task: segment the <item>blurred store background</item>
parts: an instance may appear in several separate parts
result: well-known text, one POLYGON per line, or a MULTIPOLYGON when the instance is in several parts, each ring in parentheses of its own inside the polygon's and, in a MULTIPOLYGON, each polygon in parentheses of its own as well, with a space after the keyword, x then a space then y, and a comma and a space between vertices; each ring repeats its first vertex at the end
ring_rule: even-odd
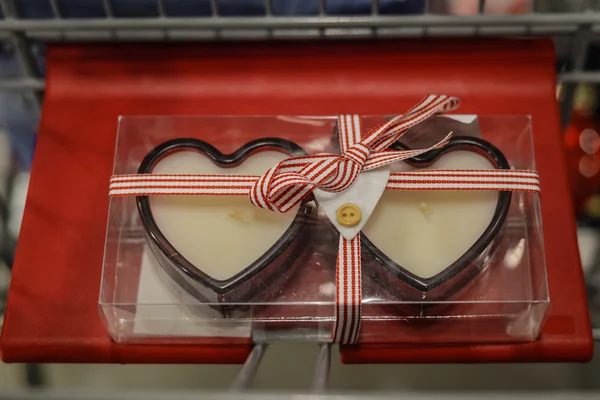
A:
MULTIPOLYGON (((524 391, 529 390, 600 391, 600 363, 598 356, 590 365, 514 365, 454 366, 450 365, 388 366, 343 366, 336 364, 339 357, 334 354, 331 387, 335 390, 362 389, 437 391, 524 391)), ((557 86, 557 97, 563 106, 564 144, 578 228, 579 243, 594 326, 600 327, 600 79, 587 79, 587 83, 571 79, 557 86)), ((312 16, 324 11, 328 15, 371 15, 374 2, 366 0, 271 0, 268 11, 263 0, 122 0, 14 0, 3 2, 2 17, 10 13, 20 19, 79 18, 131 18, 209 16, 216 12, 223 16, 261 16, 268 12, 280 16, 312 16)), ((87 394, 107 389, 172 390, 228 388, 240 366, 167 366, 53 365, 33 366, 0 364, 0 398, 26 387, 77 388, 87 394)), ((3 313, 15 247, 17 243, 36 140, 36 131, 44 101, 42 91, 33 93, 0 86, 0 322, 3 313)), ((537 13, 555 13, 559 16, 572 12, 600 10, 600 1, 572 0, 495 0, 484 2, 476 0, 379 0, 376 4, 380 14, 390 15, 432 13, 448 15, 503 14, 530 14, 534 6, 537 13)), ((255 383, 258 388, 301 391, 310 386, 316 350, 309 345, 282 345, 267 354, 255 383), (278 368, 294 356, 294 368, 278 368)), ((20 59, 16 40, 0 40, 0 81, 34 76, 43 80, 45 68, 45 46, 42 40, 27 40, 26 45, 33 63, 20 59)), ((583 58, 572 55, 582 38, 576 34, 557 37, 557 72, 572 71, 576 62, 578 70, 600 70, 600 42, 589 41, 583 58)))

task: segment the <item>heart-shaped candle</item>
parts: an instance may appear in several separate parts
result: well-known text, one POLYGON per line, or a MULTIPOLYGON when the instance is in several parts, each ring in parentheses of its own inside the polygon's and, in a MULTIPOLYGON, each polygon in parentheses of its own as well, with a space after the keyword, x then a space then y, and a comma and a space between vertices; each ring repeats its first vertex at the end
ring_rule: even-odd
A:
MULTIPOLYGON (((393 292, 399 294, 402 300, 437 300, 448 297, 468 284, 484 265, 483 260, 490 250, 507 215, 511 198, 511 192, 477 191, 394 191, 386 190, 362 232, 364 246, 377 263, 369 263, 371 271, 364 271, 393 292), (408 290, 402 282, 407 283, 412 290, 408 290)), ((444 149, 430 151, 421 156, 393 165, 392 172, 409 171, 418 168, 463 170, 468 169, 510 169, 509 164, 500 151, 486 141, 471 137, 454 137, 444 149)), ((395 149, 406 149, 401 144, 395 143, 395 149)))
MULTIPOLYGON (((304 204, 287 213, 278 213, 254 207, 245 196, 138 196, 137 201, 142 221, 147 231, 151 247, 164 269, 183 287, 194 296, 205 301, 216 303, 245 303, 263 291, 265 285, 278 284, 287 276, 286 271, 298 258, 296 253, 303 250, 297 241, 298 236, 308 232, 303 227, 312 209, 304 204)), ((266 138, 247 143, 232 154, 223 154, 206 142, 194 139, 177 139, 161 144, 147 155, 140 166, 138 173, 182 174, 260 175, 278 162, 292 155, 305 155, 303 149, 290 141, 266 138)), ((230 304, 225 308, 235 307, 230 304)))

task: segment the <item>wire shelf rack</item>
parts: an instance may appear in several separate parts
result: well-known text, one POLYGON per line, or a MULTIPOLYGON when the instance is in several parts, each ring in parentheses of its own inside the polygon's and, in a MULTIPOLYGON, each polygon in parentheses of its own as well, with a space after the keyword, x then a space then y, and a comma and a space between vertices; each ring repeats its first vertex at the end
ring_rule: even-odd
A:
POLYGON ((115 12, 115 0, 98 0, 98 14, 84 18, 65 12, 66 5, 59 0, 41 0, 37 2, 45 11, 32 16, 20 12, 19 0, 1 0, 0 38, 11 43, 16 53, 20 67, 20 74, 10 79, 0 79, 0 91, 22 91, 40 104, 45 84, 43 73, 36 65, 32 43, 51 41, 174 41, 221 40, 270 40, 352 38, 514 36, 543 36, 556 38, 559 57, 559 82, 563 84, 561 96, 562 118, 566 125, 573 107, 575 87, 580 83, 600 84, 600 71, 585 70, 585 63, 590 45, 597 41, 600 30, 599 2, 590 0, 575 1, 576 6, 569 9, 552 7, 553 2, 528 0, 529 9, 526 13, 501 15, 488 13, 489 1, 478 0, 473 13, 469 15, 447 15, 439 5, 443 0, 417 1, 418 5, 401 14, 394 14, 384 8, 386 0, 372 0, 369 7, 353 10, 351 15, 330 7, 328 0, 313 0, 299 15, 283 12, 278 0, 250 1, 253 7, 247 10, 249 15, 237 15, 224 7, 220 0, 198 0, 205 7, 193 15, 176 14, 171 10, 169 0, 150 0, 142 3, 149 11, 140 16, 120 15, 115 12))

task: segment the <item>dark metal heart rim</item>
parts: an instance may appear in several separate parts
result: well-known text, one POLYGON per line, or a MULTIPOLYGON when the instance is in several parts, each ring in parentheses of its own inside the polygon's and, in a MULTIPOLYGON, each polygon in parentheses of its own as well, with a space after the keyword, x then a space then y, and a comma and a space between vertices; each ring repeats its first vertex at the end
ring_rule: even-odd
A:
MULTIPOLYGON (((495 211, 490 223, 476 242, 458 259, 452 264, 436 275, 429 278, 422 278, 410 272, 392 260, 371 242, 366 235, 362 235, 362 242, 364 247, 377 262, 399 279, 407 283, 418 290, 426 292, 446 282, 460 273, 468 267, 488 248, 500 231, 508 214, 512 196, 512 191, 500 191, 498 195, 498 199, 495 211)), ((442 156, 450 152, 460 150, 477 151, 493 162, 498 169, 510 169, 510 165, 502 153, 490 143, 482 139, 464 136, 457 136, 451 138, 448 144, 440 149, 433 150, 405 161, 411 166, 423 168, 432 164, 442 156)), ((396 142, 391 147, 396 150, 411 150, 400 142, 396 142)))
MULTIPOLYGON (((198 295, 188 282, 182 282, 178 273, 182 273, 187 277, 206 286, 218 294, 224 294, 236 286, 249 280, 276 259, 293 243, 310 214, 312 210, 305 204, 301 205, 292 223, 280 238, 261 256, 238 274, 226 280, 218 280, 203 272, 182 256, 163 234, 156 223, 152 213, 148 196, 136 196, 138 210, 150 242, 180 271, 174 272, 161 263, 171 277, 182 283, 184 287, 194 295, 198 295)), ((138 174, 149 174, 158 161, 174 152, 181 151, 196 151, 208 157, 215 165, 225 168, 230 168, 241 164, 245 159, 254 154, 261 151, 273 150, 280 151, 293 156, 306 155, 305 151, 298 145, 290 141, 277 138, 264 138, 252 141, 247 143, 231 154, 223 154, 213 146, 201 140, 190 138, 180 138, 165 142, 159 145, 146 155, 138 169, 138 174)))
MULTIPOLYGON (((237 275, 225 281, 219 281, 205 274, 180 255, 164 236, 156 224, 151 212, 148 196, 137 196, 137 203, 142 222, 152 243, 166 256, 170 255, 169 260, 184 274, 195 281, 199 281, 219 294, 226 292, 232 287, 249 279, 258 273, 265 266, 275 259, 293 242, 310 213, 310 209, 303 204, 296 217, 284 234, 266 253, 237 275)), ((407 271, 384 254, 363 234, 362 241, 365 248, 376 261, 399 279, 422 291, 427 291, 436 287, 452 278, 468 267, 492 242, 500 230, 507 216, 511 200, 511 191, 499 192, 497 206, 492 220, 482 235, 467 252, 455 262, 438 274, 430 278, 422 278, 407 271)), ((277 138, 268 138, 251 141, 230 154, 223 154, 213 146, 203 141, 189 138, 170 140, 158 146, 145 157, 138 169, 138 173, 150 173, 154 165, 162 158, 175 151, 194 150, 201 152, 218 165, 225 168, 237 166, 247 157, 259 151, 273 149, 282 151, 291 155, 306 155, 305 151, 293 142, 277 138)), ((449 152, 459 150, 478 151, 494 162, 497 168, 510 170, 510 166, 502 153, 487 141, 471 137, 453 137, 446 147, 409 159, 405 162, 416 167, 425 167, 430 165, 443 155, 449 152)), ((409 148, 399 143, 395 143, 392 148, 400 150, 409 148)), ((171 270, 166 271, 176 279, 171 270)))

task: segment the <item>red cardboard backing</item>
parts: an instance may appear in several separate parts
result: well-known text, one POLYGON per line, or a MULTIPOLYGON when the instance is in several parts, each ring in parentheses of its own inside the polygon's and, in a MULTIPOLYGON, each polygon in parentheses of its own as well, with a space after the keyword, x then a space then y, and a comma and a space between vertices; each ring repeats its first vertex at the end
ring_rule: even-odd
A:
POLYGON ((536 158, 542 186, 542 208, 548 277, 552 310, 541 336, 536 342, 508 345, 449 346, 421 344, 403 347, 380 345, 341 348, 343 362, 470 362, 585 361, 591 357, 593 345, 575 233, 575 225, 564 162, 555 93, 555 61, 551 40, 526 40, 465 39, 453 40, 330 42, 217 43, 176 45, 54 45, 49 47, 47 89, 22 230, 19 241, 0 346, 4 362, 225 363, 243 362, 252 346, 246 339, 224 345, 221 339, 203 346, 118 345, 111 341, 100 320, 97 306, 108 206, 108 182, 112 167, 118 115, 275 114, 389 114, 403 112, 427 93, 442 93, 461 97, 461 114, 531 114, 536 158))

